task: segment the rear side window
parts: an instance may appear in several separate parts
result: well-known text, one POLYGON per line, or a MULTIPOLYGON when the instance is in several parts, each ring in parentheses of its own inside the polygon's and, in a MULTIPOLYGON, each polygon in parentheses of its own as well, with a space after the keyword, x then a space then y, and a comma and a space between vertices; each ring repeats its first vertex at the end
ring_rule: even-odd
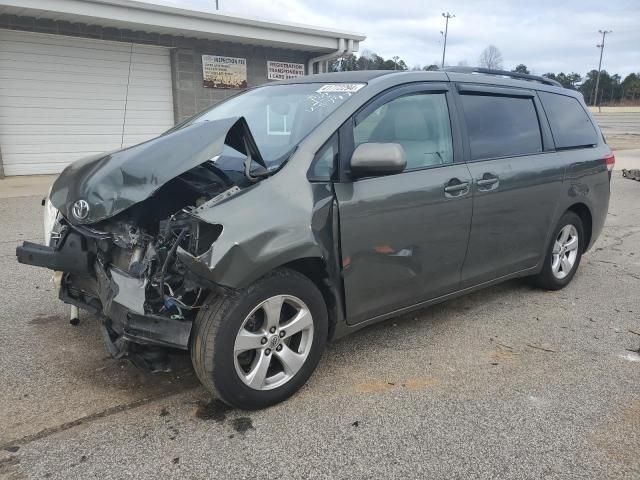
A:
POLYGON ((545 92, 537 92, 542 103, 550 125, 556 148, 561 149, 584 147, 598 144, 598 133, 584 109, 578 100, 572 97, 545 92))
POLYGON ((532 98, 526 97, 514 97, 490 95, 468 95, 461 96, 469 140, 472 160, 538 153, 542 151, 542 138, 535 106, 532 98))

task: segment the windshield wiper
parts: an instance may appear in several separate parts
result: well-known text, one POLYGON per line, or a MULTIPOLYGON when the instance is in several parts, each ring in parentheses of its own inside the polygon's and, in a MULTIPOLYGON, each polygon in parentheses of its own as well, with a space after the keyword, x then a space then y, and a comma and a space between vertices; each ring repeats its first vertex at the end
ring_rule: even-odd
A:
POLYGON ((277 167, 271 169, 267 167, 262 171, 255 173, 251 173, 251 164, 253 160, 246 140, 244 140, 246 155, 244 162, 244 173, 247 179, 254 183, 262 179, 273 175, 280 171, 287 163, 294 153, 298 148, 297 144, 286 153, 273 162, 277 167))
POLYGON ((268 170, 254 174, 251 173, 251 164, 253 160, 249 146, 248 142, 245 137, 243 140, 245 147, 246 157, 244 161, 244 173, 247 179, 254 183, 262 178, 266 177, 270 174, 268 170))

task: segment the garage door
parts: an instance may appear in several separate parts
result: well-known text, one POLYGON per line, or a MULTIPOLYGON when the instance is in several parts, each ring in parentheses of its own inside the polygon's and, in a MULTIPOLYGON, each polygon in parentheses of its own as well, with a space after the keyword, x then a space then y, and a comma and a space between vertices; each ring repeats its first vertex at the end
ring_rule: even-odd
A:
POLYGON ((5 175, 20 175, 58 173, 71 161, 91 154, 109 151, 136 144, 158 135, 174 124, 169 50, 164 48, 48 35, 0 30, 0 151, 5 175))

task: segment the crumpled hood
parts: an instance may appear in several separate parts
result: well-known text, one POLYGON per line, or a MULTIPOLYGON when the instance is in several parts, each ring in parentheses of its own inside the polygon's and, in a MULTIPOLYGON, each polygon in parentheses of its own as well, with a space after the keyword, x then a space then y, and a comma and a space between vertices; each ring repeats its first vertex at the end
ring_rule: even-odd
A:
POLYGON ((111 153, 96 155, 79 160, 69 165, 54 182, 50 195, 51 202, 71 222, 79 224, 92 224, 113 216, 148 198, 168 181, 222 153, 225 143, 246 154, 244 145, 248 145, 257 161, 263 163, 244 117, 233 117, 225 119, 196 123, 170 132, 141 144, 111 153))

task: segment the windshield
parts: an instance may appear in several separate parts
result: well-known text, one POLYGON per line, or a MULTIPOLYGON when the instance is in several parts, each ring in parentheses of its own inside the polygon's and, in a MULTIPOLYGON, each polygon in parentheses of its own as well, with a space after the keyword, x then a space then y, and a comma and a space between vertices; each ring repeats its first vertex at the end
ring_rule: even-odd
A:
MULTIPOLYGON (((296 145, 338 107, 365 85, 337 83, 331 84, 307 83, 303 84, 273 85, 256 88, 234 97, 192 118, 178 128, 199 122, 216 120, 236 116, 244 116, 268 169, 272 170, 278 168, 289 156, 296 145)), ((226 151, 225 155, 237 153, 226 151)))

